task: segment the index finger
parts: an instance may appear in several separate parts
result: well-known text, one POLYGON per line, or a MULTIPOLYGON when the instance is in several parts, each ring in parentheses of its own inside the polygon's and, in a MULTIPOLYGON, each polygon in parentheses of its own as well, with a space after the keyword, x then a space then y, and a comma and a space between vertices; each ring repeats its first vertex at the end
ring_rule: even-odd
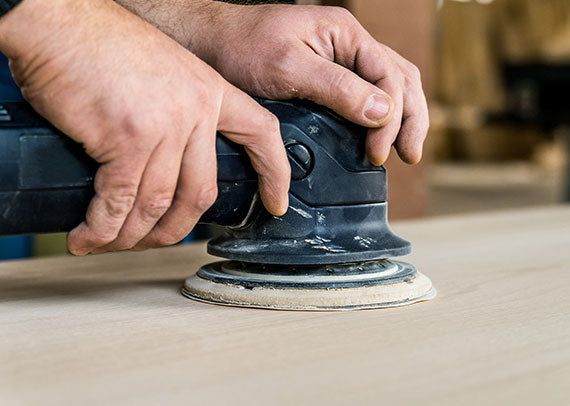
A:
POLYGON ((75 255, 85 255, 100 247, 112 242, 117 236, 133 206, 138 192, 138 186, 148 158, 147 151, 135 155, 131 156, 124 155, 118 159, 103 164, 97 171, 94 184, 96 195, 92 198, 87 211, 85 220, 68 234, 68 250, 75 255))
POLYGON ((261 198, 264 205, 271 214, 279 216, 286 213, 288 206, 288 194, 290 179, 290 167, 281 135, 278 118, 246 94, 233 86, 228 85, 225 90, 219 116, 218 131, 222 132, 227 138, 239 144, 244 146, 253 166, 259 177, 259 189, 261 198))
MULTIPOLYGON (((381 88, 397 80, 396 76, 401 76, 400 83, 402 95, 400 99, 402 105, 397 107, 402 111, 402 122, 392 123, 393 129, 390 139, 395 140, 395 145, 399 155, 407 163, 416 163, 421 159, 423 143, 427 135, 429 120, 427 104, 421 82, 419 70, 411 63, 390 48, 374 41, 366 48, 366 52, 362 52, 356 68, 358 73, 367 80, 377 84, 381 88)), ((398 97, 389 89, 384 89, 393 97, 398 97)), ((382 131, 373 131, 370 133, 378 133, 382 131)))
POLYGON ((415 163, 419 162, 422 156, 422 150, 429 126, 429 117, 427 101, 423 90, 420 71, 417 67, 390 48, 381 45, 392 57, 395 62, 405 74, 405 87, 404 92, 405 96, 403 108, 402 126, 396 141, 396 148, 401 158, 408 163, 415 163))

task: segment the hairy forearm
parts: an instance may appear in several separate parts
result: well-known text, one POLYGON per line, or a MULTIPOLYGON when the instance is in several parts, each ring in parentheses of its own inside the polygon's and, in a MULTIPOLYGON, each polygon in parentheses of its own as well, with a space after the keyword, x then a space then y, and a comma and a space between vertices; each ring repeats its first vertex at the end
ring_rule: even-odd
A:
POLYGON ((211 62, 214 57, 212 50, 215 46, 215 39, 217 28, 222 26, 225 13, 232 12, 234 8, 239 6, 232 5, 210 0, 116 0, 119 4, 147 21, 207 62, 211 62))

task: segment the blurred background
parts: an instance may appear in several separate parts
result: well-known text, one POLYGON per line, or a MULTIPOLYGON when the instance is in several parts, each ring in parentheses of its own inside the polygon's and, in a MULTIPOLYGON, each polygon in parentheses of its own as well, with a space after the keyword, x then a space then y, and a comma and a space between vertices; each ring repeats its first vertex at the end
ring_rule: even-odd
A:
POLYGON ((338 5, 348 8, 377 40, 393 48, 420 68, 430 106, 431 126, 423 162, 414 168, 403 164, 393 155, 388 163, 390 192, 390 216, 392 220, 427 216, 456 214, 551 204, 570 200, 570 12, 570 1, 565 0, 324 0, 302 0, 297 3, 338 5))
MULTIPOLYGON (((298 4, 318 4, 342 6, 350 10, 370 33, 379 41, 391 47, 418 66, 422 72, 424 87, 430 104, 431 126, 424 160, 417 166, 408 166, 400 162, 394 154, 386 165, 389 172, 390 218, 394 220, 556 204, 570 199, 570 0, 297 0, 298 4)), ((0 237, 0 260, 31 256, 65 254, 65 235, 58 234, 29 237, 0 237)), ((5 100, 17 100, 20 96, 11 83, 4 81, 0 83, 0 91, 5 100)), ((205 238, 218 230, 202 226, 186 240, 205 238)))

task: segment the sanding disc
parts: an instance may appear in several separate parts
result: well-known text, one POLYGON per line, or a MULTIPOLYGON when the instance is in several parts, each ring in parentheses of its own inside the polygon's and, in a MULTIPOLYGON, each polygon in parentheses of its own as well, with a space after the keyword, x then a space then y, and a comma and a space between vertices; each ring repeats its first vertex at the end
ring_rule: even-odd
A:
POLYGON ((389 260, 378 260, 356 263, 320 266, 296 266, 265 265, 232 261, 222 261, 203 266, 197 273, 186 280, 182 292, 186 297, 205 302, 224 305, 287 310, 321 310, 325 311, 366 309, 401 306, 434 298, 436 293, 429 278, 418 272, 415 267, 404 262, 389 260))

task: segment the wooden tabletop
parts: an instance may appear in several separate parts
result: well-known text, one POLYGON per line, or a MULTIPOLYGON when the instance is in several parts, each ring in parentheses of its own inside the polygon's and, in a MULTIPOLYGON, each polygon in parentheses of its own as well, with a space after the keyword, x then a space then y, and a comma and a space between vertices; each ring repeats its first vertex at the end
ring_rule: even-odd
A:
POLYGON ((178 293, 184 278, 195 272, 198 266, 212 260, 201 243, 140 253, 120 253, 82 258, 64 257, 1 263, 0 268, 0 405, 107 405, 111 404, 170 405, 180 401, 186 404, 413 404, 417 405, 570 404, 570 206, 554 207, 432 219, 392 224, 396 232, 413 242, 414 254, 406 258, 432 279, 439 293, 436 300, 400 308, 333 313, 273 311, 215 306, 191 301, 178 293))

